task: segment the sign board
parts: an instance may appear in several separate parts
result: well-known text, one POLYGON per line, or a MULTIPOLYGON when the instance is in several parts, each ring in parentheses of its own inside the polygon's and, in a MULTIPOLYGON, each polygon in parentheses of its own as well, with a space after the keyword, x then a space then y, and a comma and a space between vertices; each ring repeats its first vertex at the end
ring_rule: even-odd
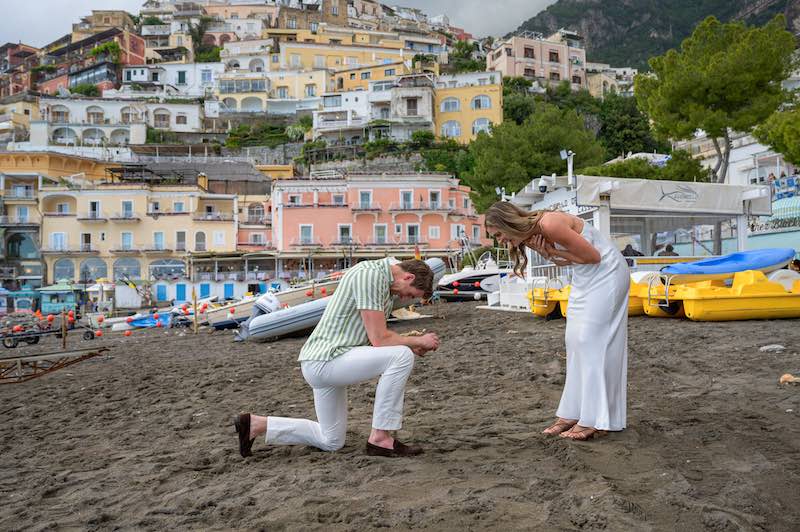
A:
POLYGON ((768 185, 741 185, 619 178, 587 176, 577 176, 577 206, 596 206, 609 205, 612 211, 627 210, 643 210, 657 212, 682 212, 698 214, 751 215, 771 215, 771 195, 768 185), (745 197, 756 197, 746 201, 745 197))
POLYGON ((597 207, 591 206, 578 205, 576 190, 568 188, 561 188, 545 195, 541 201, 537 202, 531 206, 531 210, 557 210, 577 216, 583 214, 594 211, 597 207))

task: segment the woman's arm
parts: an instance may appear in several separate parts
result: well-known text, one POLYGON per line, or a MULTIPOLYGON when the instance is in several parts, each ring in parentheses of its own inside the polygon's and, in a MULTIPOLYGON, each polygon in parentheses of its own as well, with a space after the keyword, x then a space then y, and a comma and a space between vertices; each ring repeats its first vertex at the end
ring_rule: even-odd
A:
POLYGON ((542 220, 540 224, 542 235, 550 242, 560 244, 565 250, 558 249, 553 245, 545 242, 545 251, 552 257, 564 259, 574 264, 596 264, 600 262, 601 258, 599 251, 588 242, 569 225, 564 217, 554 216, 542 220))

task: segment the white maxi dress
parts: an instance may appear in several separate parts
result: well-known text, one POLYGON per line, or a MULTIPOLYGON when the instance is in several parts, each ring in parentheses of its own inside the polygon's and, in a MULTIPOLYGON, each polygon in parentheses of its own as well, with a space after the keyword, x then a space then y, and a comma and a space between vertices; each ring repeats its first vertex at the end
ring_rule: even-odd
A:
POLYGON ((566 380, 557 413, 559 418, 578 420, 579 425, 600 430, 619 431, 626 427, 627 347, 627 321, 630 274, 626 261, 610 240, 586 221, 581 235, 600 252, 601 260, 596 264, 574 265, 569 298, 565 339, 567 355, 566 380))

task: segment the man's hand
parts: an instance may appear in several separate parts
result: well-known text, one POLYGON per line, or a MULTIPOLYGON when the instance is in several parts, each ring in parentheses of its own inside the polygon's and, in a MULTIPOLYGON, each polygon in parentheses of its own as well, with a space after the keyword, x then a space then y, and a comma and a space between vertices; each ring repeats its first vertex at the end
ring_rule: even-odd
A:
POLYGON ((434 333, 427 333, 417 338, 417 348, 423 350, 423 352, 434 351, 438 349, 440 342, 438 336, 434 333))

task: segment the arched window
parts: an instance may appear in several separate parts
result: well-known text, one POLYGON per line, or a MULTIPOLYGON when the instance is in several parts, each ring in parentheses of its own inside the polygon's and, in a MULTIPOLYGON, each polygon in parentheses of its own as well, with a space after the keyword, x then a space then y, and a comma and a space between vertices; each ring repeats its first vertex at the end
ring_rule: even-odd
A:
POLYGON ((51 122, 56 123, 68 123, 70 115, 69 109, 63 105, 55 105, 50 108, 50 118, 51 122))
POLYGON ((66 280, 72 283, 75 279, 75 266, 73 260, 64 258, 57 260, 54 264, 54 269, 53 274, 54 278, 53 281, 57 283, 61 280, 66 280))
POLYGON ((128 106, 122 108, 120 112, 121 114, 121 119, 122 123, 127 124, 133 123, 138 120, 138 113, 128 106))
POLYGON ((87 121, 92 124, 102 124, 104 121, 104 113, 103 109, 98 106, 89 106, 86 110, 87 117, 87 121))
POLYGON ((150 275, 152 279, 160 280, 165 279, 175 279, 185 277, 186 270, 183 261, 176 259, 162 259, 154 261, 150 265, 150 275))
POLYGON ((441 136, 445 138, 449 138, 458 137, 461 135, 461 131, 459 122, 455 121, 447 121, 442 125, 441 132, 441 136))
POLYGON ((491 108, 491 101, 489 97, 485 95, 480 95, 473 98, 471 104, 471 109, 487 109, 491 108))
POLYGON ((205 232, 199 231, 195 233, 195 251, 197 252, 202 251, 206 251, 206 237, 205 232))
POLYGON ((159 108, 154 111, 153 115, 154 119, 154 128, 170 128, 171 113, 167 109, 159 108))
POLYGON ((456 98, 450 97, 445 99, 441 102, 440 111, 443 112, 456 112, 460 111, 460 101, 456 98))
POLYGON ((83 261, 80 266, 78 280, 81 282, 94 282, 98 279, 107 277, 108 274, 106 262, 98 258, 90 258, 83 261))
POLYGON ((472 132, 474 136, 481 132, 489 133, 490 123, 489 119, 485 118, 479 118, 474 121, 472 125, 472 132))
POLYGON ((84 144, 98 146, 104 144, 105 136, 102 130, 97 128, 91 128, 83 131, 83 140, 84 144))
POLYGON ((251 204, 248 208, 248 222, 251 224, 262 224, 264 220, 264 209, 263 205, 259 203, 254 203, 256 204, 251 204))
POLYGON ((113 265, 113 277, 115 281, 130 279, 141 279, 141 269, 139 259, 129 258, 121 258, 115 261, 113 265))
POLYGON ((77 145, 78 141, 78 136, 76 132, 72 129, 68 127, 59 127, 54 129, 52 135, 52 139, 55 144, 62 145, 77 145))
POLYGON ((249 68, 250 72, 263 72, 265 68, 264 61, 260 59, 256 58, 250 61, 249 68))

